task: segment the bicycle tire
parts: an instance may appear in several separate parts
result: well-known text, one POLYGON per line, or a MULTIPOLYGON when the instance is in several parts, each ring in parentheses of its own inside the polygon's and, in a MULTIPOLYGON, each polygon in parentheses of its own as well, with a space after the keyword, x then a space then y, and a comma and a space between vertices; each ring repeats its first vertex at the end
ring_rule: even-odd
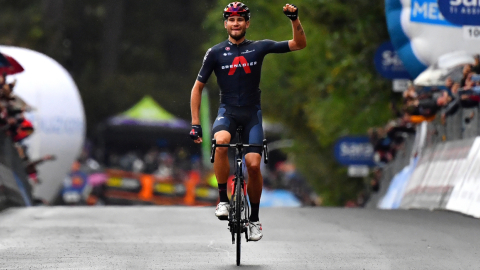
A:
POLYGON ((240 264, 241 254, 241 232, 242 234, 241 213, 242 193, 243 191, 241 185, 242 180, 241 179, 237 179, 235 195, 235 203, 236 213, 235 211, 236 219, 236 250, 236 258, 237 266, 241 265, 240 264))

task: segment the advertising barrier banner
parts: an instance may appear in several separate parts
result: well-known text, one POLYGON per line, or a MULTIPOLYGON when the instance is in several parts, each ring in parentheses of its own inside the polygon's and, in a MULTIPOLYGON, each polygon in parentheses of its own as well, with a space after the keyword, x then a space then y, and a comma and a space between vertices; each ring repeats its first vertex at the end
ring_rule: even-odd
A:
POLYGON ((454 185, 452 190, 451 195, 446 205, 446 209, 448 210, 460 212, 467 214, 470 203, 473 196, 473 190, 475 187, 478 178, 474 177, 478 174, 477 170, 480 158, 480 140, 478 137, 474 143, 468 155, 466 165, 465 164, 456 179, 458 179, 454 185))
POLYGON ((400 172, 393 178, 388 190, 384 197, 379 201, 378 208, 383 209, 399 209, 403 195, 406 187, 410 179, 418 161, 418 158, 414 158, 411 163, 400 172))
POLYGON ((402 198, 401 208, 420 208, 433 209, 444 208, 456 183, 461 176, 462 171, 465 167, 465 162, 474 147, 474 139, 440 143, 434 147, 426 149, 408 185, 403 200, 402 198))
POLYGON ((110 169, 105 171, 107 176, 105 197, 114 203, 131 204, 148 204, 171 205, 216 205, 218 198, 218 189, 204 183, 200 183, 200 175, 194 171, 190 172, 187 178, 181 180, 170 177, 158 177, 154 175, 129 172, 110 169))
MULTIPOLYGON (((377 207, 384 209, 397 209, 398 198, 401 198, 400 209, 410 209, 449 210, 480 218, 480 137, 474 137, 478 132, 478 119, 469 124, 477 131, 470 131, 464 117, 472 114, 472 109, 463 110, 456 115, 462 116, 457 121, 441 123, 432 122, 428 123, 424 122, 416 128, 415 140, 411 147, 405 148, 412 160, 418 158, 418 163, 412 168, 411 164, 402 170, 396 163, 401 164, 400 159, 396 158, 384 168, 382 175, 381 195, 385 194, 377 207), (453 129, 458 129, 459 136, 454 138, 447 137, 449 125, 453 129), (409 169, 413 170, 412 177, 408 177, 409 169), (406 187, 403 192, 402 187, 406 187)), ((473 113, 478 114, 478 108, 473 113)))

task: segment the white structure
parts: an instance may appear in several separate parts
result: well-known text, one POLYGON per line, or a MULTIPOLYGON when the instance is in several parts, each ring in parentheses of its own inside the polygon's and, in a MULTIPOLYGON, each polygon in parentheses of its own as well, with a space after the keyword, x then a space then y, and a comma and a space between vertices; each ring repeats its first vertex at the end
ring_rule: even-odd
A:
POLYGON ((453 52, 461 50, 473 55, 479 53, 480 39, 474 39, 466 37, 461 26, 451 24, 446 21, 441 14, 438 8, 438 4, 436 0, 401 0, 403 7, 401 18, 401 25, 406 35, 410 38, 414 53, 422 63, 428 66, 436 62, 438 58, 446 53, 453 52))
POLYGON ((424 71, 418 75, 418 76, 414 81, 414 85, 425 86, 439 86, 444 85, 447 77, 450 77, 456 81, 458 81, 461 79, 463 68, 465 64, 474 64, 474 59, 472 55, 466 52, 462 51, 454 52, 442 55, 437 62, 430 66, 424 71))
MULTIPOLYGON (((472 55, 480 53, 480 35, 476 36, 470 33, 476 33, 480 27, 472 27, 457 25, 448 22, 440 12, 437 0, 385 0, 386 7, 387 23, 391 40, 400 58, 413 77, 417 77, 424 70, 438 61, 443 55, 460 51, 472 55)), ((469 1, 476 4, 478 1, 469 1)))
POLYGON ((22 98, 36 110, 26 113, 26 118, 31 121, 35 128, 33 135, 24 142, 29 147, 28 152, 32 161, 47 154, 54 154, 58 159, 38 165, 39 177, 43 182, 34 188, 34 196, 49 201, 53 200, 62 186, 63 181, 73 162, 78 156, 84 141, 85 133, 85 118, 83 106, 77 87, 68 72, 58 63, 46 55, 28 49, 8 46, 0 46, 0 52, 12 56, 26 70, 19 74, 8 76, 7 81, 18 80, 14 92, 22 98))

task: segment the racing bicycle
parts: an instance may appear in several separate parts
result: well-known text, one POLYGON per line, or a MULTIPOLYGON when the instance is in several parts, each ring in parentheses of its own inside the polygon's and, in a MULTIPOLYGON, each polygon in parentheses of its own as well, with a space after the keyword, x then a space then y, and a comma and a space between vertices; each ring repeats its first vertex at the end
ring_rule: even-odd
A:
POLYGON ((241 251, 241 234, 245 233, 246 240, 248 243, 248 226, 250 213, 250 209, 246 191, 246 185, 243 173, 244 161, 243 157, 244 155, 244 149, 247 147, 258 147, 262 148, 264 156, 264 163, 268 164, 268 154, 267 141, 265 138, 262 145, 254 144, 243 144, 241 135, 243 130, 243 126, 239 126, 236 131, 238 140, 238 143, 222 144, 217 144, 215 139, 212 139, 211 162, 214 163, 215 152, 217 147, 222 147, 235 148, 235 160, 234 171, 235 173, 233 182, 234 184, 230 201, 230 208, 228 218, 228 228, 231 234, 232 240, 232 244, 236 244, 236 263, 238 267, 240 265, 241 251))

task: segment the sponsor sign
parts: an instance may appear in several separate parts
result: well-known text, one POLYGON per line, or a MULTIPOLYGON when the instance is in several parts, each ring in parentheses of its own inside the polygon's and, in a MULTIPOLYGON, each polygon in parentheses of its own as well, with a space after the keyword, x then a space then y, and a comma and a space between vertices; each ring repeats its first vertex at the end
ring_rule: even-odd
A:
POLYGON ((338 162, 343 165, 361 165, 374 166, 373 156, 374 152, 373 148, 367 136, 363 137, 344 137, 339 139, 336 143, 334 147, 334 154, 338 162))
POLYGON ((410 21, 413 22, 427 24, 433 24, 449 26, 457 26, 446 20, 444 16, 439 9, 439 5, 436 0, 412 0, 411 4, 410 17, 410 21))
POLYGON ((107 185, 108 187, 127 191, 135 192, 139 192, 141 188, 141 184, 140 183, 137 179, 124 177, 109 177, 107 181, 107 185))
POLYGON ((368 176, 369 172, 369 167, 365 165, 351 165, 349 166, 348 167, 348 176, 351 177, 364 177, 368 176))
POLYGON ((409 81, 408 79, 394 79, 392 82, 392 87, 394 92, 402 92, 406 90, 407 90, 409 81))
POLYGON ((184 186, 182 184, 168 183, 156 183, 154 186, 154 193, 157 195, 179 196, 184 196, 186 191, 184 186))
MULTIPOLYGON (((463 36, 465 40, 480 40, 480 26, 472 26, 468 25, 462 27, 463 29, 463 36)), ((480 18, 479 19, 480 21, 480 18)))
POLYGON ((441 13, 445 19, 453 24, 460 25, 472 25, 470 26, 480 25, 480 1, 476 0, 438 0, 438 6, 441 13))
POLYGON ((375 54, 374 58, 375 66, 380 75, 385 78, 390 79, 409 79, 410 76, 407 70, 398 56, 391 42, 386 42, 379 46, 375 54))
POLYGON ((210 187, 197 187, 195 191, 195 195, 197 199, 208 200, 212 200, 216 201, 218 198, 218 190, 210 187))

